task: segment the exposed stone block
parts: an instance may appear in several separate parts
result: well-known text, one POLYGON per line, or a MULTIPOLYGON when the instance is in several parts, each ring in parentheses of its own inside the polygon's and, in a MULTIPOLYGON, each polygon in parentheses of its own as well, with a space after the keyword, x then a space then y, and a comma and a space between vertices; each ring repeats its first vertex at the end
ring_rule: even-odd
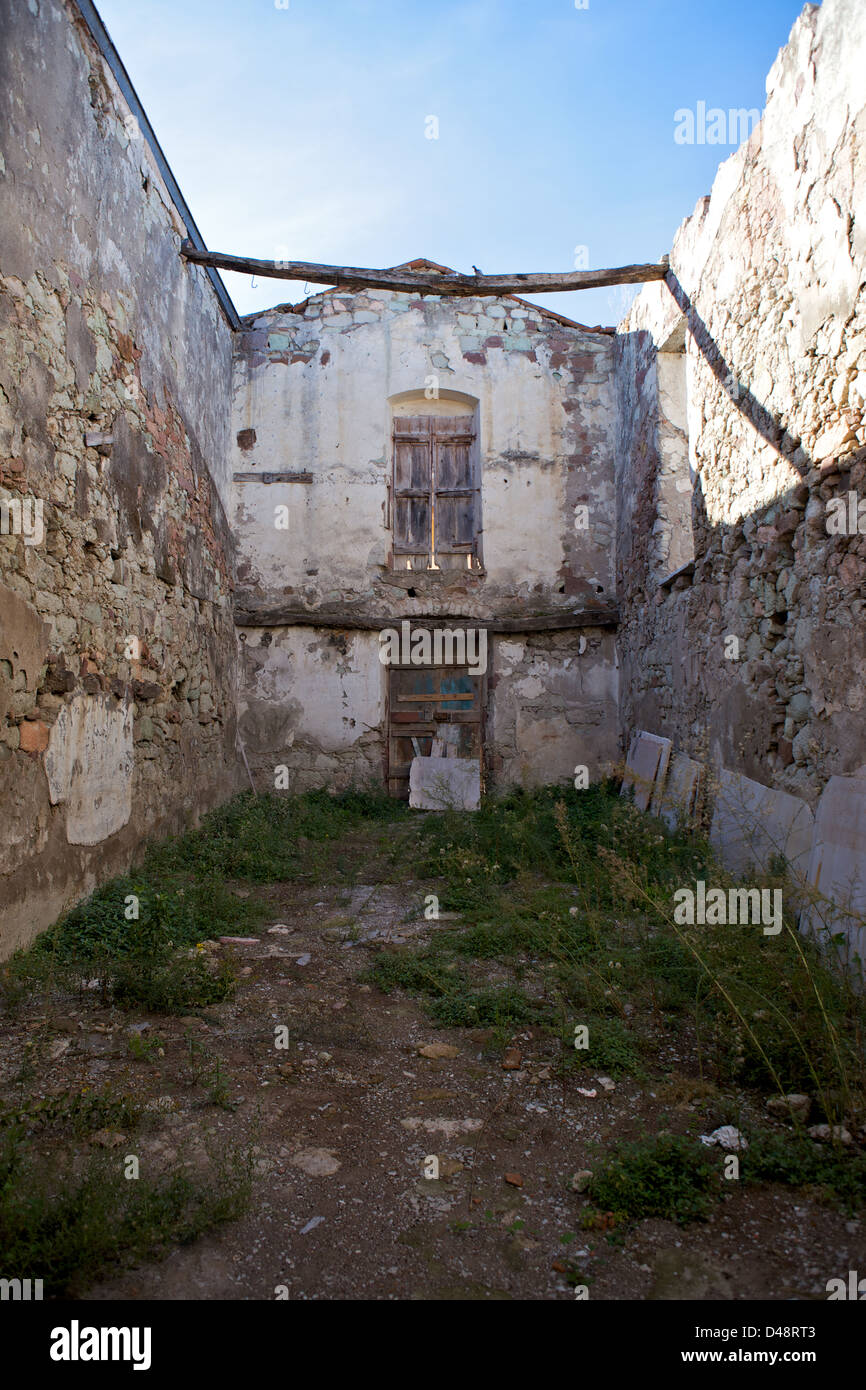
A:
POLYGON ((48 747, 49 739, 49 729, 43 722, 24 720, 19 726, 21 751, 31 753, 38 753, 43 751, 48 747))

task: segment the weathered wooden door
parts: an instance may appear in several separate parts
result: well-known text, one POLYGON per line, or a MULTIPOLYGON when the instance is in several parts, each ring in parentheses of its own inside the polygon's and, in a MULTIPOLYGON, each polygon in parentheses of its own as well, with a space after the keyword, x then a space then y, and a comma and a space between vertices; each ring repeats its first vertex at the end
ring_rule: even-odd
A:
POLYGON ((485 675, 473 674, 468 667, 449 665, 431 666, 390 666, 389 673, 388 788, 391 795, 407 799, 409 794, 409 774, 411 762, 416 755, 430 756, 432 740, 438 736, 445 740, 454 756, 482 759, 485 675))

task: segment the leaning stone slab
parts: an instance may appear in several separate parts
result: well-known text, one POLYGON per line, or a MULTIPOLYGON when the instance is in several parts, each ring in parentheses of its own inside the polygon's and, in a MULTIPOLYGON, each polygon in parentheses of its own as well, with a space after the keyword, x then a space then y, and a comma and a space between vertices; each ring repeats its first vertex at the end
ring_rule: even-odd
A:
POLYGON ((672 753, 666 779, 662 782, 657 779, 651 807, 652 814, 660 817, 671 831, 689 824, 695 816, 701 784, 702 764, 680 752, 672 753))
POLYGON ((132 811, 133 755, 133 705, 117 706, 105 696, 78 695, 62 708, 52 728, 44 760, 51 804, 64 803, 66 808, 66 837, 69 844, 90 845, 99 843, 126 825, 132 811))
POLYGON ((814 816, 809 806, 798 797, 763 785, 741 775, 720 768, 717 774, 719 781, 714 796, 714 808, 709 840, 720 861, 735 876, 746 876, 750 870, 765 871, 775 856, 785 858, 794 881, 803 882, 807 873, 812 842, 814 816))
POLYGON ((476 759, 436 757, 414 757, 410 767, 410 807, 431 810, 455 809, 476 810, 480 804, 480 762, 476 759))
POLYGON ((634 802, 643 812, 648 810, 656 785, 664 782, 672 747, 671 740, 639 730, 633 737, 626 764, 626 769, 621 788, 621 796, 625 794, 634 787, 634 802))
POLYGON ((837 943, 843 960, 862 974, 866 974, 866 829, 866 777, 848 777, 834 776, 829 781, 818 804, 808 876, 811 899, 800 915, 800 929, 822 939, 842 933, 842 940, 837 943))

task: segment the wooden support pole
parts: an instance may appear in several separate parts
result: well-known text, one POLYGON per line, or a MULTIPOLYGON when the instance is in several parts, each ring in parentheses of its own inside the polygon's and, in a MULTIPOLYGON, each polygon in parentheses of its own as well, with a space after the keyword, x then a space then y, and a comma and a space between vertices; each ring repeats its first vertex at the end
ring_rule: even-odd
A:
POLYGON ((181 253, 189 262, 250 275, 339 286, 356 289, 369 288, 454 296, 494 296, 503 294, 559 292, 662 280, 668 273, 667 262, 630 265, 616 268, 558 273, 522 273, 502 275, 469 275, 398 269, 372 269, 331 266, 314 263, 263 260, 197 249, 189 240, 182 242, 181 253))

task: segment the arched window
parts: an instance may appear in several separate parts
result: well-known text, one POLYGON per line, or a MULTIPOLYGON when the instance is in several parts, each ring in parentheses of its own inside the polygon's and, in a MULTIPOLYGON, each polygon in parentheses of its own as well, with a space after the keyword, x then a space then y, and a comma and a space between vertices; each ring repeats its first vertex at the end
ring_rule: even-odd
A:
POLYGON ((391 398, 392 434, 391 520, 393 567, 399 569, 444 570, 481 569, 481 478, 476 399, 456 392, 440 392, 434 400, 410 391, 391 398))

